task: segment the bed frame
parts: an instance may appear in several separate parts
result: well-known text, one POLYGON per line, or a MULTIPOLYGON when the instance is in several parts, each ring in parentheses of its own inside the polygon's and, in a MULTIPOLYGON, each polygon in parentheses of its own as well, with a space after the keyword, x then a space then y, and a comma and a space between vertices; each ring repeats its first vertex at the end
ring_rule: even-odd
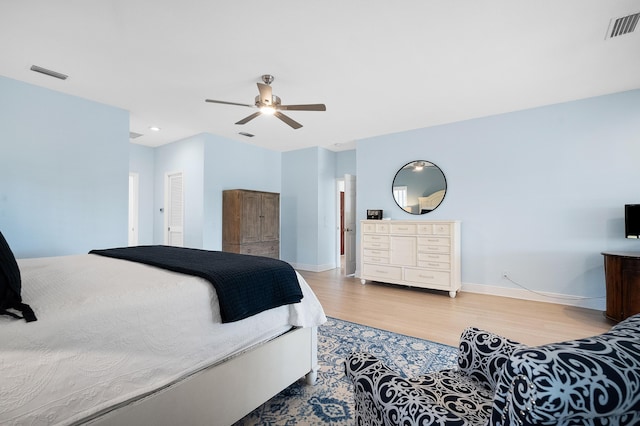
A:
POLYGON ((110 411, 90 420, 87 424, 103 426, 136 425, 212 425, 228 426, 239 420, 256 408, 305 375, 308 384, 315 384, 318 369, 317 356, 317 327, 311 328, 296 328, 280 336, 219 364, 210 367, 151 394, 110 411))

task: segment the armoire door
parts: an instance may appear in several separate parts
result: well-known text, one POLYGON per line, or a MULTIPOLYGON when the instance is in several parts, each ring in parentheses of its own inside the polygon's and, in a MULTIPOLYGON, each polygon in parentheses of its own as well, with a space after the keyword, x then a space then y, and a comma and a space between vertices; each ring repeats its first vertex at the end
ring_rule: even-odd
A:
POLYGON ((242 229, 241 236, 241 243, 252 243, 261 241, 261 198, 261 194, 254 192, 241 192, 241 225, 242 229))
POLYGON ((265 193, 261 195, 261 212, 260 216, 261 228, 261 241, 275 241, 279 240, 279 194, 273 193, 265 193))

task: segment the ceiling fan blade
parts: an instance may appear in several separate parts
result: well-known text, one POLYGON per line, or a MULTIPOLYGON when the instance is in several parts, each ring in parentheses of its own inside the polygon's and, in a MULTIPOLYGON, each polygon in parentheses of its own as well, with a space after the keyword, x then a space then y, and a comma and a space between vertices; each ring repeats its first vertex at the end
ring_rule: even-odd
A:
POLYGON ((253 105, 238 103, 223 101, 209 99, 205 99, 205 102, 216 103, 221 104, 234 105, 239 106, 254 107, 254 105, 253 105))
POLYGON ((240 125, 246 124, 248 122, 252 120, 258 116, 262 114, 259 110, 258 112, 256 112, 235 123, 235 124, 240 125))
POLYGON ((272 93, 272 89, 269 85, 261 83, 257 83, 258 88, 260 93, 260 100, 263 105, 272 105, 273 100, 272 93))
POLYGON ((280 113, 279 111, 275 111, 273 115, 281 120, 293 128, 296 129, 303 127, 302 125, 284 114, 280 113))
POLYGON ((323 104, 307 104, 305 105, 279 105, 277 108, 281 110, 288 110, 309 111, 326 111, 326 106, 323 104))

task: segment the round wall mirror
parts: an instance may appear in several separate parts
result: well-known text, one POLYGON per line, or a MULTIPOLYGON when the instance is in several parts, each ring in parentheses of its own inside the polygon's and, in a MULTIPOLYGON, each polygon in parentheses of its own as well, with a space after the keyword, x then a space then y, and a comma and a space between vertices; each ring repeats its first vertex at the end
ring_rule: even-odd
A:
POLYGON ((419 215, 427 213, 437 208, 444 199, 447 187, 446 180, 444 175, 440 168, 433 163, 422 160, 410 162, 403 166, 396 174, 393 181, 392 188, 393 197, 398 206, 407 212, 412 214, 419 215))

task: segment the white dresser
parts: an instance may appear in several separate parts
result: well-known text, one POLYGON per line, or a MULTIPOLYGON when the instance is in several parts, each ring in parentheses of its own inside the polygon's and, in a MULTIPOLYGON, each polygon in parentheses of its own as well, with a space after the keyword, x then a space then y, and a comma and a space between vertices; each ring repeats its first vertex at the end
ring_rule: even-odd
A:
POLYGON ((456 296, 457 291, 461 288, 460 265, 460 221, 407 221, 385 220, 361 220, 361 266, 360 276, 362 284, 369 280, 447 291, 452 298, 456 296))

